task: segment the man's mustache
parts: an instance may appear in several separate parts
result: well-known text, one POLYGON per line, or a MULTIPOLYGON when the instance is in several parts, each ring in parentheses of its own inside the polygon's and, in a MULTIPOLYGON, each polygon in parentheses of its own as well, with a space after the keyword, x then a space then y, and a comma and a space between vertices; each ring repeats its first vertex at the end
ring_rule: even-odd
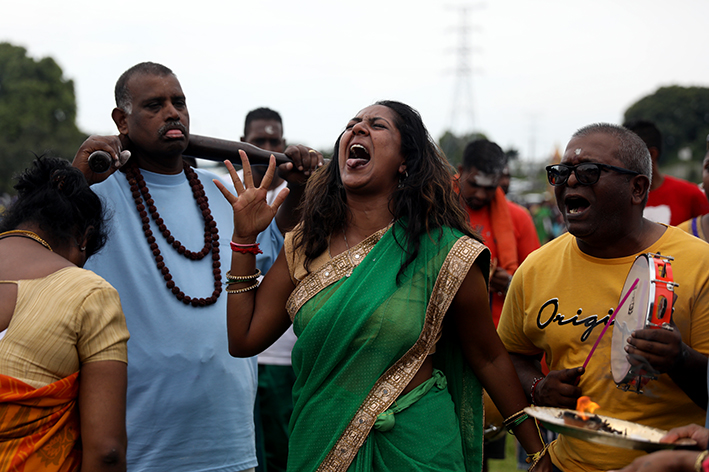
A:
POLYGON ((179 129, 186 137, 188 133, 186 127, 179 121, 172 121, 168 122, 160 128, 159 127, 158 133, 161 138, 170 130, 179 129))

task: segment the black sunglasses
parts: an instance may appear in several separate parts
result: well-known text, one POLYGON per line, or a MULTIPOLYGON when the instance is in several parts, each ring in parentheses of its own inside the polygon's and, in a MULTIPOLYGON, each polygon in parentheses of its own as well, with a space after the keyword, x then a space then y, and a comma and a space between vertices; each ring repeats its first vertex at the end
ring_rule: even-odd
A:
POLYGON ((584 162, 575 166, 570 166, 563 164, 550 165, 546 167, 547 175, 549 183, 553 186, 561 186, 565 184, 573 171, 577 180, 580 185, 592 185, 598 182, 600 178, 601 170, 611 170, 622 174, 639 175, 642 173, 606 164, 588 162, 584 162))

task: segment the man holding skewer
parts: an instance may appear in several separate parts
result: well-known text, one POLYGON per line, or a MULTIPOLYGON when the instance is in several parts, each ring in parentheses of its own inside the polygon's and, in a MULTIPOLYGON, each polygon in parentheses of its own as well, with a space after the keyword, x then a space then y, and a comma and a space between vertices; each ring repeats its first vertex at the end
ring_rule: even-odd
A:
MULTIPOLYGON (((616 125, 596 124, 578 130, 569 143, 560 164, 547 167, 548 176, 569 232, 544 246, 526 259, 514 275, 504 306, 498 331, 512 358, 526 393, 535 405, 575 409, 578 398, 584 394, 600 405, 599 414, 665 429, 704 420, 707 399, 706 376, 709 333, 709 245, 687 236, 676 228, 652 222, 642 217, 651 181, 651 161, 646 146, 634 133, 616 125), (610 373, 612 328, 599 340, 599 336, 618 304, 626 277, 638 254, 657 253, 673 257, 672 266, 677 297, 672 326, 667 329, 641 329, 632 333, 626 352, 635 359, 643 359, 658 375, 644 386, 644 395, 618 389, 610 373), (543 353, 550 373, 545 377, 539 367, 543 353), (586 368, 582 367, 591 349, 598 340, 598 345, 586 368)), ((563 434, 549 448, 554 465, 564 471, 590 471, 622 468, 643 452, 595 445, 563 434)))

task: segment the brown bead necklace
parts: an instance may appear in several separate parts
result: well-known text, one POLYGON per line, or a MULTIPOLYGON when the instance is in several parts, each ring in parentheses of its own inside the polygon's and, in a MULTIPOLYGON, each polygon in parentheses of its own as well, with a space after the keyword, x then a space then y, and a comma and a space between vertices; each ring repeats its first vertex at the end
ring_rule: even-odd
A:
POLYGON ((196 173, 188 164, 184 163, 184 170, 192 190, 194 197, 202 212, 204 220, 204 236, 205 246, 198 252, 190 251, 170 233, 159 214, 139 169, 136 163, 132 163, 127 167, 126 174, 135 203, 143 224, 143 230, 154 256, 157 267, 165 279, 167 288, 171 290, 178 300, 196 307, 214 304, 222 292, 218 229, 209 209, 208 200, 203 187, 196 173), (149 213, 166 240, 178 253, 191 260, 201 260, 211 252, 213 262, 214 290, 211 296, 206 298, 193 298, 183 293, 173 280, 168 268, 165 264, 159 248, 150 226, 149 213))

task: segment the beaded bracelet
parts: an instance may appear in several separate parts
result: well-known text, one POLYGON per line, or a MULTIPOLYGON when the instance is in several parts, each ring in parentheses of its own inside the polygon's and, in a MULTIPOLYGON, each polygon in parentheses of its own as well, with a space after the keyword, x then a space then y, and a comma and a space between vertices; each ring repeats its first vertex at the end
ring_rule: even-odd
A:
POLYGON ((230 246, 233 251, 246 254, 250 253, 255 255, 264 253, 260 249, 258 243, 243 244, 239 244, 231 241, 230 246))
POLYGON ((230 271, 227 271, 226 276, 227 281, 226 284, 243 282, 256 279, 261 275, 261 271, 257 268, 256 274, 241 276, 235 276, 230 273, 230 271))
POLYGON ((257 280, 255 283, 247 287, 239 289, 232 290, 228 289, 226 291, 227 294, 238 294, 246 292, 255 289, 259 286, 259 282, 257 280))
POLYGON ((534 396, 537 385, 545 378, 543 377, 537 377, 533 379, 533 381, 530 392, 530 396, 531 402, 532 404, 536 404, 535 398, 534 396))

